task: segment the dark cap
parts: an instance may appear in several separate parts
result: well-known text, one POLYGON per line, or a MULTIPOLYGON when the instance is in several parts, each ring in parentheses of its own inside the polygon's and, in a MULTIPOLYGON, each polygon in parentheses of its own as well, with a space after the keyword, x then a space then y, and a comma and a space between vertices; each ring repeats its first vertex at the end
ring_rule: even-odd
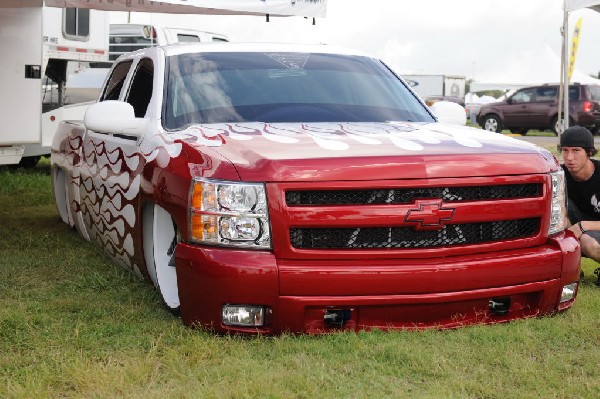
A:
POLYGON ((587 128, 579 126, 573 126, 566 129, 560 136, 560 147, 571 147, 594 148, 594 138, 591 132, 587 128))

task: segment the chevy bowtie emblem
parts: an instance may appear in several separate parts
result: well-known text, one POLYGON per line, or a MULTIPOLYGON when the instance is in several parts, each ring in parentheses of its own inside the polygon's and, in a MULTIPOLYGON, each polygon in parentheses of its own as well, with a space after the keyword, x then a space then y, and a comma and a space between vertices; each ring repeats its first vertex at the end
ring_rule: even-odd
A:
POLYGON ((405 221, 415 225, 417 230, 441 230, 447 222, 453 218, 455 210, 454 208, 443 208, 443 201, 441 200, 416 200, 415 204, 416 208, 409 209, 405 217, 405 221))

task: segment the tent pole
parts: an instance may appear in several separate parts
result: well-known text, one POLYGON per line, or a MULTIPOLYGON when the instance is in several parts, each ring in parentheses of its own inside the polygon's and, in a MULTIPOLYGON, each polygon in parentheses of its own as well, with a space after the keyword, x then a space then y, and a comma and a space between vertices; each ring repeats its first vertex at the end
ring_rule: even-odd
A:
POLYGON ((560 65, 559 89, 558 92, 558 117, 559 125, 558 134, 560 135, 562 132, 563 120, 562 116, 563 96, 564 87, 563 84, 564 72, 564 68, 565 60, 564 62, 565 52, 565 33, 566 29, 565 26, 565 22, 566 18, 564 16, 566 13, 566 0, 564 0, 563 15, 563 24, 560 30, 562 42, 561 42, 560 65))
POLYGON ((568 37, 568 23, 569 13, 566 4, 566 0, 565 1, 564 11, 563 34, 563 59, 561 69, 562 73, 563 91, 563 104, 564 114, 561 132, 569 127, 569 84, 567 63, 569 58, 568 54, 569 48, 568 37))

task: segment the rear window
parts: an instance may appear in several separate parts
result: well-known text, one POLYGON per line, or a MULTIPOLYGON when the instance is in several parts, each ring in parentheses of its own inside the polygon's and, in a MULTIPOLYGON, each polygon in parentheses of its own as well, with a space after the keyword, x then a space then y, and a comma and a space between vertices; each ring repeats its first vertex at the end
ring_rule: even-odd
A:
POLYGON ((580 100, 580 86, 570 86, 569 89, 569 100, 574 101, 580 100))
POLYGON ((190 124, 256 121, 271 123, 284 122, 369 122, 402 121, 433 122, 433 118, 401 81, 382 64, 376 60, 365 57, 324 54, 290 53, 227 53, 186 54, 169 57, 167 93, 163 112, 165 127, 169 129, 178 129, 190 124))
POLYGON ((177 38, 178 42, 200 42, 200 38, 196 35, 182 34, 177 34, 177 38))
POLYGON ((590 100, 600 102, 600 86, 587 86, 590 99, 590 100))

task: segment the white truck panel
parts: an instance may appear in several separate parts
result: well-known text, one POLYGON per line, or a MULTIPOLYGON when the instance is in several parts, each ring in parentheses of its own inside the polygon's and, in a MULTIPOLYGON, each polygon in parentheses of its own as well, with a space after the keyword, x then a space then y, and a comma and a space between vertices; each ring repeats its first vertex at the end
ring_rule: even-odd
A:
POLYGON ((25 42, 25 37, 42 38, 42 7, 3 9, 0 13, 0 37, 2 37, 2 57, 0 57, 0 85, 3 93, 0 100, 0 118, 2 125, 0 132, 0 145, 36 143, 40 142, 41 130, 41 109, 42 45, 42 40, 32 40, 25 42))
POLYGON ((464 98, 465 92, 466 78, 463 76, 439 75, 415 75, 403 74, 402 76, 416 93, 423 99, 424 99, 430 96, 452 96, 464 98))
POLYGON ((423 99, 429 96, 439 95, 443 95, 444 77, 443 75, 402 75, 402 76, 416 93, 423 99))
POLYGON ((61 59, 102 62, 108 60, 108 55, 106 50, 108 47, 108 40, 109 32, 104 11, 90 10, 90 24, 89 29, 90 33, 86 40, 79 40, 66 37, 63 31, 63 25, 57 21, 63 21, 63 16, 64 10, 59 8, 45 7, 43 15, 43 39, 44 43, 47 47, 47 57, 61 59))
MULTIPOLYGON (((88 30, 89 36, 66 36, 64 30, 64 9, 45 7, 41 1, 28 0, 19 2, 5 1, 0 5, 0 35, 2 39, 0 63, 0 85, 2 92, 0 103, 0 116, 2 123, 0 130, 0 165, 18 163, 22 157, 32 157, 49 154, 51 142, 57 125, 64 118, 82 119, 85 108, 80 106, 64 111, 60 105, 86 101, 97 98, 97 89, 86 87, 69 91, 62 90, 59 84, 44 77, 50 61, 54 68, 61 68, 66 64, 67 86, 70 79, 88 67, 88 62, 99 62, 108 61, 108 16, 105 11, 89 10, 89 28, 85 23, 79 26, 88 30), (7 7, 10 2, 15 7, 7 7)), ((52 78, 63 73, 55 69, 52 78)))
POLYGON ((442 95, 449 96, 453 96, 457 97, 464 98, 465 94, 465 77, 457 76, 445 76, 444 83, 444 94, 442 95))

